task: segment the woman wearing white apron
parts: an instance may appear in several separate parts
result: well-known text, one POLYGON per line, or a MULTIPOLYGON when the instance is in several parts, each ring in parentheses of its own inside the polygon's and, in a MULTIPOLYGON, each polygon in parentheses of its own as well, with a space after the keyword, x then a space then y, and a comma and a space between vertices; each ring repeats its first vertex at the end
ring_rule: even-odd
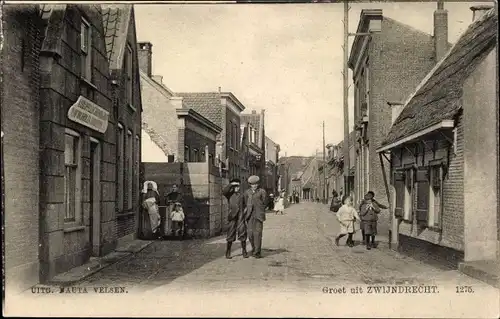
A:
POLYGON ((157 188, 157 184, 152 181, 145 181, 143 189, 143 211, 142 226, 143 236, 147 238, 158 238, 159 236, 160 217, 159 210, 159 205, 160 197, 157 188))

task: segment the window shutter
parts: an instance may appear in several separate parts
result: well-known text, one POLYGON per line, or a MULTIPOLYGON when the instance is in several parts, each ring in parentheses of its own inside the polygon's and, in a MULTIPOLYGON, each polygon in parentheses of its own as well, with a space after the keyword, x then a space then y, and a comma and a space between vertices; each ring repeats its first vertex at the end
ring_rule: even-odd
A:
POLYGON ((404 214, 404 201, 405 187, 405 183, 404 174, 401 172, 395 172, 394 176, 395 182, 394 181, 396 195, 395 193, 396 198, 395 211, 395 217, 400 218, 402 218, 404 214))
POLYGON ((416 211, 417 215, 417 223, 420 224, 427 225, 429 217, 429 192, 430 190, 429 171, 427 168, 417 169, 416 177, 417 187, 417 207, 416 211))

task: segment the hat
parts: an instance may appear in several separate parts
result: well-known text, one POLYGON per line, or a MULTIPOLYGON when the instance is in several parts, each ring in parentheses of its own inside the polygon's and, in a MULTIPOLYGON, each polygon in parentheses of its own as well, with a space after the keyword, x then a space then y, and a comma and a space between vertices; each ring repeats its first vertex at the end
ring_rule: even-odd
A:
POLYGON ((248 183, 251 184, 257 184, 259 181, 260 180, 258 176, 254 175, 250 176, 248 179, 248 183))
POLYGON ((234 179, 231 179, 230 183, 233 184, 231 183, 236 183, 241 184, 241 180, 237 178, 233 178, 234 179))

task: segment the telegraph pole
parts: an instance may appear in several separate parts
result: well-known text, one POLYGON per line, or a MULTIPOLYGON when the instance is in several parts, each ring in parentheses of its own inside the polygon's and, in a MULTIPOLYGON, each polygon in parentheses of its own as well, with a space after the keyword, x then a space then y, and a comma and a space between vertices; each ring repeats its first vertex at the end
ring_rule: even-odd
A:
POLYGON ((349 11, 349 5, 347 0, 344 0, 344 18, 343 22, 344 26, 344 38, 343 51, 344 55, 343 78, 343 100, 344 122, 344 142, 343 146, 344 166, 344 194, 348 195, 350 192, 348 180, 349 180, 350 161, 349 154, 349 117, 348 94, 348 47, 349 31, 348 27, 349 11))
POLYGON ((323 194, 322 199, 325 204, 326 202, 327 197, 326 190, 326 166, 325 141, 325 123, 323 120, 323 194))

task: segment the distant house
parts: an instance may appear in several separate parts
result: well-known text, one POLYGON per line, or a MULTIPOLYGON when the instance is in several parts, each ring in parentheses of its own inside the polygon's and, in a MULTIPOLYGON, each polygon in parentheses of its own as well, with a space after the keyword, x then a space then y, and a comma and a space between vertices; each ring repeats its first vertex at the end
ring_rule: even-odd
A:
POLYGON ((454 267, 460 261, 473 262, 488 261, 498 267, 499 224, 500 216, 498 203, 499 155, 498 143, 499 127, 498 92, 494 85, 498 79, 496 73, 498 67, 497 50, 498 17, 494 9, 486 11, 482 8, 473 8, 475 19, 453 47, 425 78, 406 102, 377 152, 384 154, 390 151, 390 174, 387 179, 390 183, 393 192, 392 205, 395 217, 393 242, 398 243, 400 249, 417 254, 413 247, 417 247, 435 259, 441 257, 454 267))
POLYGON ((265 147, 265 130, 264 126, 265 112, 263 109, 259 114, 254 110, 249 114, 241 114, 241 124, 248 132, 248 154, 247 154, 249 166, 249 175, 257 175, 262 179, 261 184, 266 186, 266 176, 267 178, 266 170, 265 147))
POLYGON ((285 189, 286 193, 289 195, 295 190, 300 193, 301 186, 300 181, 300 177, 302 174, 303 170, 308 163, 312 157, 297 156, 293 156, 287 157, 280 157, 278 162, 279 168, 280 184, 282 189, 285 189))
MULTIPOLYGON (((353 72, 354 92, 354 114, 355 128, 358 134, 356 143, 354 185, 354 196, 356 201, 360 200, 367 191, 375 191, 378 202, 388 205, 388 195, 386 191, 379 157, 376 151, 385 137, 391 126, 391 116, 392 108, 388 103, 402 101, 408 96, 448 49, 447 32, 447 12, 440 7, 434 14, 435 23, 434 36, 415 29, 403 23, 383 15, 382 10, 362 10, 357 30, 360 35, 355 35, 349 59, 349 67, 353 72)), ((380 217, 379 224, 386 228, 390 223, 390 218, 387 211, 383 211, 380 217)))
POLYGON ((265 182, 265 187, 268 193, 272 193, 276 194, 279 190, 278 189, 278 163, 280 147, 279 144, 275 143, 273 140, 266 136, 265 139, 265 175, 266 173, 265 182))

